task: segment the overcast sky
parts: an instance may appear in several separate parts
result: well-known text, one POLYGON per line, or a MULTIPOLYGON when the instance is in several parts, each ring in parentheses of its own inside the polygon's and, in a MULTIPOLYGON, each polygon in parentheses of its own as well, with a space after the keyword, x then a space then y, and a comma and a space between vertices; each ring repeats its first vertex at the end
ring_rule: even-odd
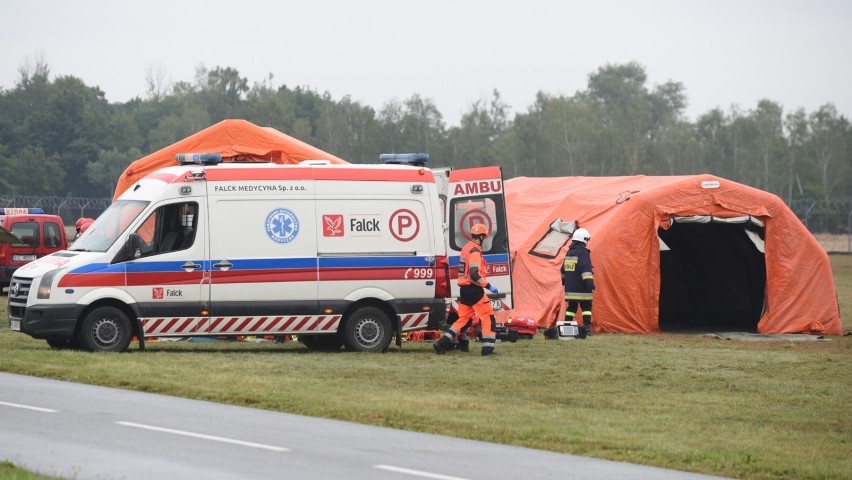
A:
POLYGON ((448 125, 454 125, 474 101, 487 100, 495 88, 514 112, 525 112, 539 92, 571 95, 587 87, 588 75, 604 65, 637 62, 645 66, 650 87, 671 80, 684 83, 689 101, 688 116, 693 120, 714 107, 752 109, 762 97, 779 102, 788 112, 803 107, 808 113, 831 101, 846 118, 852 117, 852 1, 848 0, 515 0, 367 0, 237 1, 0 0, 0 88, 14 88, 21 65, 42 58, 53 76, 69 74, 103 90, 109 102, 123 102, 146 93, 146 71, 164 71, 167 81, 193 81, 197 65, 233 67, 252 84, 272 77, 273 85, 306 86, 338 100, 345 96, 378 109, 391 99, 404 100, 416 93, 435 102, 448 125))

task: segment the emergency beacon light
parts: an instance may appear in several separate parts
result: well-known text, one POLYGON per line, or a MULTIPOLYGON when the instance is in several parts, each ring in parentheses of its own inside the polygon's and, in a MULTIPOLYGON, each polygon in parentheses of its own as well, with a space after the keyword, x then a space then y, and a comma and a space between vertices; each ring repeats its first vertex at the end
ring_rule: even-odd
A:
POLYGON ((197 165, 215 165, 222 162, 222 155, 219 153, 188 153, 184 154, 177 154, 176 157, 177 162, 181 165, 188 165, 192 164, 197 165))
POLYGON ((16 215, 39 214, 45 214, 44 210, 41 208, 0 208, 0 215, 16 215))

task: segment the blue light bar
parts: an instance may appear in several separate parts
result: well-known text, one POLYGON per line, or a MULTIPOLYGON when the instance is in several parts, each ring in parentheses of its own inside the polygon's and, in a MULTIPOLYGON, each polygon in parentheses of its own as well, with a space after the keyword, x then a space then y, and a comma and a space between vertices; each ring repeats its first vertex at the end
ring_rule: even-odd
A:
POLYGON ((188 153, 186 154, 177 154, 176 157, 177 162, 182 165, 194 164, 207 165, 215 165, 222 162, 222 155, 219 153, 188 153))
POLYGON ((41 208, 13 208, 0 208, 0 215, 5 215, 28 214, 45 214, 44 210, 41 208))
POLYGON ((407 164, 415 166, 424 166, 429 160, 429 154, 425 153, 407 153, 403 154, 380 154, 379 160, 386 164, 407 164))

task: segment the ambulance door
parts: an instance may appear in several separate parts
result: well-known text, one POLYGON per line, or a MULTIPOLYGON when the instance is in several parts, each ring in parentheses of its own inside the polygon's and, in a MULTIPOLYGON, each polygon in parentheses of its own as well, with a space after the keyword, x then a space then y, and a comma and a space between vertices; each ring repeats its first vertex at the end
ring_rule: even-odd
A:
POLYGON ((210 334, 266 334, 310 328, 317 313, 317 269, 315 204, 312 195, 260 196, 245 192, 258 191, 248 186, 233 193, 228 191, 210 196, 210 259, 211 277, 210 300, 210 334))
POLYGON ((209 295, 204 268, 206 255, 203 231, 206 227, 203 214, 204 196, 171 200, 157 205, 131 233, 136 237, 135 245, 140 247, 141 257, 126 263, 126 290, 137 300, 143 329, 148 335, 165 336, 171 335, 184 336, 203 332, 206 327, 203 313, 209 295))
POLYGON ((512 308, 512 286, 510 270, 509 241, 501 167, 494 166, 468 169, 452 170, 449 177, 447 211, 449 265, 453 298, 459 297, 459 288, 455 280, 458 276, 459 253, 471 239, 470 230, 473 225, 480 223, 486 226, 488 234, 482 245, 482 253, 487 265, 487 277, 490 283, 498 288, 498 295, 488 293, 496 310, 512 308))

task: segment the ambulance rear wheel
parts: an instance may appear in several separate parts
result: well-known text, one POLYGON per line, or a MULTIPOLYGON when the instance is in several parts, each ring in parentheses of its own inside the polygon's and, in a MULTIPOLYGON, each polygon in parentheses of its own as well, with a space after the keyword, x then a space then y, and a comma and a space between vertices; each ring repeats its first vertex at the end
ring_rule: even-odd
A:
POLYGON ((133 336, 131 323, 128 317, 121 309, 110 306, 102 306, 91 311, 84 319, 79 333, 81 344, 89 351, 103 351, 120 352, 126 350, 133 336))
POLYGON ((392 330, 390 321, 383 311, 374 307, 364 307, 355 311, 347 320, 344 332, 344 343, 348 350, 364 352, 380 352, 386 350, 392 338, 392 330))

